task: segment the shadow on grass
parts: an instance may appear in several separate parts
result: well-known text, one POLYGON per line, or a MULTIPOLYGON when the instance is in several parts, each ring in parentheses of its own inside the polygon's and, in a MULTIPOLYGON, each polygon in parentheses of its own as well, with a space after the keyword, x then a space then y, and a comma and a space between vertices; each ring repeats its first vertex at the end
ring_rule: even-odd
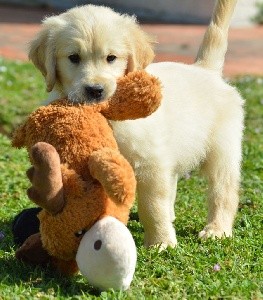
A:
POLYGON ((8 220, 2 221, 1 219, 0 224, 0 231, 1 235, 0 240, 0 250, 5 251, 10 251, 10 250, 14 245, 11 229, 12 227, 12 219, 10 219, 8 220))
POLYGON ((0 267, 1 271, 0 276, 0 283, 11 288, 15 286, 22 286, 36 292, 42 292, 48 294, 52 291, 52 296, 62 296, 66 297, 75 296, 80 296, 84 294, 87 294, 95 296, 99 296, 100 292, 92 288, 85 280, 81 275, 77 275, 72 277, 67 277, 59 274, 53 271, 48 267, 44 268, 27 265, 19 261, 11 253, 5 257, 0 259, 0 267))
POLYGON ((83 276, 79 275, 68 277, 62 275, 56 272, 49 267, 36 267, 25 264, 15 258, 15 251, 17 247, 14 244, 11 230, 12 226, 12 219, 4 221, 0 221, 0 230, 2 234, 2 237, 0 241, 0 284, 7 286, 11 289, 17 286, 21 286, 29 288, 37 292, 41 292, 49 294, 52 289, 52 296, 63 296, 67 297, 87 294, 95 296, 99 296, 100 292, 88 285, 83 276))

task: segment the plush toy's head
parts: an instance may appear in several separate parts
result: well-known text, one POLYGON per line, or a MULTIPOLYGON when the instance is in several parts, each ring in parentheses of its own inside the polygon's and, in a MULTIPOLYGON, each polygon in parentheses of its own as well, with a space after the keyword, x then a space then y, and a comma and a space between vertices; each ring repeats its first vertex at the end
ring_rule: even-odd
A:
MULTIPOLYGON (((160 84, 158 80, 143 71, 131 73, 119 80, 117 90, 113 98, 106 102, 92 105, 68 103, 67 100, 61 100, 45 107, 41 107, 29 116, 25 123, 16 131, 12 144, 17 147, 24 147, 28 149, 33 167, 27 172, 32 185, 28 192, 29 198, 44 209, 39 213, 40 227, 40 235, 35 236, 32 244, 39 245, 34 239, 40 238, 44 248, 53 258, 53 264, 62 271, 75 270, 74 266, 77 255, 78 265, 85 275, 95 274, 90 260, 85 259, 85 249, 94 249, 90 254, 98 258, 97 264, 102 261, 108 262, 109 266, 100 267, 98 273, 99 282, 94 282, 100 288, 113 287, 110 280, 100 285, 103 275, 107 273, 107 278, 116 278, 117 286, 123 289, 127 287, 135 268, 136 254, 135 247, 130 235, 118 223, 127 224, 129 212, 134 200, 136 183, 133 171, 129 164, 119 152, 111 128, 108 123, 107 119, 116 120, 134 119, 148 116, 158 108, 161 99, 160 84), (95 240, 91 248, 87 248, 87 243, 100 232, 102 239, 95 240), (89 233, 92 227, 100 230, 93 229, 93 233, 89 233), (101 252, 103 257, 95 256, 101 252), (112 230, 106 230, 108 225, 112 230)), ((20 258, 24 255, 22 246, 20 250, 20 258)))
MULTIPOLYGON (((125 289, 129 287, 135 270, 136 258, 136 248, 130 233, 125 225, 128 219, 128 214, 134 198, 135 188, 135 179, 131 167, 127 162, 115 149, 105 148, 96 151, 90 155, 87 172, 91 174, 93 179, 84 181, 75 171, 60 164, 59 156, 55 149, 52 145, 40 141, 32 149, 31 157, 34 166, 29 170, 28 174, 33 186, 28 192, 31 199, 40 204, 44 208, 39 214, 41 239, 45 249, 54 257, 53 262, 58 268, 62 269, 69 267, 70 271, 76 271, 74 262, 76 257, 78 267, 91 284, 101 289, 113 288, 118 289, 125 289)), ((43 261, 43 253, 38 240, 39 235, 35 235, 33 241, 38 253, 32 256, 40 255, 43 261)), ((33 255, 32 249, 28 246, 27 250, 33 255)))

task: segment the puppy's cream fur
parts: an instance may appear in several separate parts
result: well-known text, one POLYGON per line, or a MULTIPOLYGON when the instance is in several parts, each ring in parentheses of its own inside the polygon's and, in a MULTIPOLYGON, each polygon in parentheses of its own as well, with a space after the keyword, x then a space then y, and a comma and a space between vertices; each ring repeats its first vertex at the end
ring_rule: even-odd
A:
POLYGON ((150 64, 153 58, 152 41, 139 27, 132 17, 117 14, 108 8, 89 5, 72 9, 61 15, 48 18, 43 22, 43 28, 31 45, 29 57, 45 76, 48 91, 52 91, 50 99, 68 95, 73 101, 92 101, 85 93, 85 85, 90 84, 98 84, 103 86, 105 100, 114 93, 116 86, 116 79, 130 71, 143 68, 160 79, 163 86, 163 98, 161 107, 150 117, 133 121, 111 122, 122 154, 130 161, 136 173, 139 199, 139 216, 145 231, 145 245, 149 246, 158 244, 175 246, 177 242, 173 222, 175 218, 174 209, 177 178, 195 167, 200 166, 208 179, 208 223, 199 234, 201 238, 231 236, 233 223, 238 204, 238 194, 240 179, 241 145, 243 125, 243 100, 235 89, 223 81, 221 76, 227 44, 228 27, 236 1, 218 0, 212 19, 200 48, 195 65, 188 65, 171 62, 156 63, 150 64), (81 60, 77 63, 72 63, 68 57, 76 53, 81 60), (117 58, 112 62, 107 61, 108 55, 113 55, 117 58))

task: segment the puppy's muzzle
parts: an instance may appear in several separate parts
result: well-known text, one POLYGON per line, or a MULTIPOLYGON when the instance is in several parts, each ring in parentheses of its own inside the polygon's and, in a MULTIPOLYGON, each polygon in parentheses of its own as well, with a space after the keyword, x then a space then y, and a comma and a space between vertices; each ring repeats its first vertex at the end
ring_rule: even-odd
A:
POLYGON ((85 86, 85 92, 88 99, 88 101, 99 101, 103 99, 104 95, 104 90, 103 86, 99 84, 94 84, 96 85, 89 85, 85 86))

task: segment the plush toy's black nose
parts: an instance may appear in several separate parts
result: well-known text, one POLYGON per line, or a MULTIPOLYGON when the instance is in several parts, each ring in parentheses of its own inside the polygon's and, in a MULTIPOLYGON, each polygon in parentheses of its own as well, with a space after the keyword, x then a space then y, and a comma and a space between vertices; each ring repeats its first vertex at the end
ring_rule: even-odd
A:
POLYGON ((97 84, 93 85, 88 85, 85 87, 85 91, 87 96, 89 100, 98 100, 102 99, 104 90, 103 86, 99 85, 100 84, 97 84))

